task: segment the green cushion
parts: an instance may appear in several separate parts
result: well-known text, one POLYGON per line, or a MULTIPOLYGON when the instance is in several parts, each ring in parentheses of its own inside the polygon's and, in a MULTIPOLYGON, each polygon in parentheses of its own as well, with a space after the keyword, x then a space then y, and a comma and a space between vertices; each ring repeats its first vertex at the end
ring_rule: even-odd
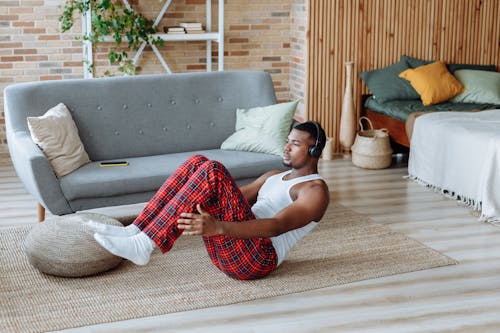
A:
POLYGON ((408 64, 410 68, 416 68, 425 65, 435 62, 435 60, 424 60, 416 58, 411 57, 407 55, 402 55, 401 60, 404 60, 408 64))
POLYGON ((228 150, 237 150, 282 155, 285 143, 292 124, 293 118, 298 101, 278 104, 263 107, 259 107, 248 109, 237 109, 235 132, 222 143, 221 149, 228 150))
POLYGON ((359 74, 366 84, 376 100, 382 103, 391 100, 401 100, 420 99, 419 95, 410 84, 409 82, 399 77, 399 74, 409 68, 409 67, 406 61, 402 59, 398 62, 392 65, 383 68, 370 71, 362 72, 359 74))
POLYGON ((496 72, 472 70, 463 69, 465 70, 457 70, 454 74, 459 81, 463 84, 466 89, 465 92, 453 98, 451 101, 458 103, 488 103, 500 105, 500 73, 496 72))
POLYGON ((464 69, 473 70, 486 71, 495 72, 496 70, 496 65, 486 65, 466 64, 447 64, 447 67, 450 72, 454 73, 455 71, 464 69))
MULTIPOLYGON (((447 64, 447 69, 452 73, 458 70, 465 69, 478 70, 487 71, 491 71, 496 72, 496 65, 488 65, 466 64, 447 64)), ((408 64, 412 68, 414 68, 429 64, 436 60, 424 60, 416 58, 411 57, 406 55, 401 56, 408 64)))

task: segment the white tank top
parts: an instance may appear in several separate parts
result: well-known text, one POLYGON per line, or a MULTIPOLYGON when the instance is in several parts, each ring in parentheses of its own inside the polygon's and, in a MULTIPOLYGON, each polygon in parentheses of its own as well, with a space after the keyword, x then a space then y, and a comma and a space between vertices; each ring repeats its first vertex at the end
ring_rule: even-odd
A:
MULTIPOLYGON (((292 172, 290 170, 272 176, 267 179, 259 191, 256 202, 252 207, 252 211, 257 218, 272 218, 280 211, 292 203, 293 201, 290 195, 290 189, 295 185, 304 182, 319 179, 324 179, 318 174, 312 174, 288 180, 283 180, 283 177, 292 172)), ((301 228, 291 230, 278 236, 270 238, 276 251, 278 259, 279 266, 294 246, 319 223, 312 221, 301 228)))

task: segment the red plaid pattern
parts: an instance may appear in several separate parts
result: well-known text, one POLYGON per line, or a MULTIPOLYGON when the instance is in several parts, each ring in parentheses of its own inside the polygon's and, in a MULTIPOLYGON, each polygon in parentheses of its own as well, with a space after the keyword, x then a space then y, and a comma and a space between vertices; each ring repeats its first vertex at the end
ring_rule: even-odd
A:
MULTIPOLYGON (((182 230, 177 228, 177 220, 181 212, 196 212, 196 204, 198 203, 213 216, 220 221, 242 221, 255 219, 250 206, 227 170, 222 164, 200 155, 196 155, 187 160, 166 181, 149 202, 134 223, 153 240, 163 253, 169 251, 178 237, 182 234, 182 230)), ((203 237, 207 251, 214 265, 229 276, 236 279, 246 280, 260 278, 269 274, 276 268, 277 260, 276 252, 269 238, 260 238, 242 239, 223 236, 203 237)))

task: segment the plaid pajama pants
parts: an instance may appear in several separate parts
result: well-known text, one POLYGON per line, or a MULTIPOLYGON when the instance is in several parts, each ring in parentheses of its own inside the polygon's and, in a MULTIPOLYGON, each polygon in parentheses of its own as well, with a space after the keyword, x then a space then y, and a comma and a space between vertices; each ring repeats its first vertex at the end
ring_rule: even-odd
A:
MULTIPOLYGON (((169 251, 173 246, 176 239, 182 234, 183 230, 177 228, 177 220, 181 212, 196 212, 196 206, 199 202, 202 207, 218 220, 236 222, 256 219, 248 202, 244 197, 226 168, 220 163, 199 155, 194 155, 182 164, 163 184, 133 223, 151 238, 163 253, 169 251)), ((261 278, 268 275, 277 267, 277 256, 270 238, 258 238, 242 239, 223 236, 203 236, 204 243, 210 258, 214 265, 227 275, 235 279, 246 280, 261 278)))

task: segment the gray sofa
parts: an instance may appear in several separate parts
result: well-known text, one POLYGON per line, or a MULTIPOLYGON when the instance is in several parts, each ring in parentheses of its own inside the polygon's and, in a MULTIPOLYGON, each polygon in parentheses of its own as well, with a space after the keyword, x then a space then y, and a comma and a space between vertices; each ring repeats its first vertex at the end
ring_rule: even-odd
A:
POLYGON ((8 145, 16 172, 30 193, 53 214, 61 215, 94 208, 146 202, 169 176, 185 159, 194 154, 202 154, 225 164, 239 184, 247 183, 267 170, 283 168, 280 156, 260 153, 220 150, 221 143, 235 131, 236 108, 246 108, 276 104, 274 88, 269 74, 264 72, 239 71, 233 72, 189 73, 177 74, 35 82, 12 85, 4 89, 5 115, 8 145), (80 137, 92 162, 60 178, 56 177, 45 155, 31 139, 26 118, 30 116, 41 116, 49 109, 61 102, 68 107, 78 128, 80 137), (126 160, 130 164, 126 167, 101 168, 98 162, 104 160, 126 160))

